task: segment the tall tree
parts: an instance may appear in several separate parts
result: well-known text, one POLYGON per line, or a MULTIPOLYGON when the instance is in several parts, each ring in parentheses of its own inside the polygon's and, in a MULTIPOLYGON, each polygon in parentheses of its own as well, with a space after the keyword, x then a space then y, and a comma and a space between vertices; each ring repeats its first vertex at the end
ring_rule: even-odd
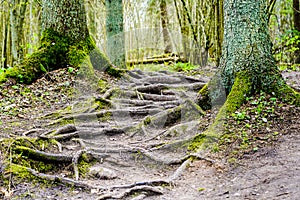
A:
POLYGON ((23 33, 24 35, 23 27, 24 23, 25 13, 28 1, 27 0, 23 1, 17 0, 11 0, 10 5, 10 23, 11 43, 11 50, 13 62, 18 62, 22 57, 23 59, 22 44, 22 40, 24 40, 23 33))
POLYGON ((85 60, 89 69, 93 67, 101 67, 113 73, 112 66, 103 54, 97 49, 94 42, 91 38, 87 27, 86 14, 83 0, 43 0, 42 5, 43 9, 42 14, 42 35, 39 49, 26 59, 19 65, 8 71, 0 77, 0 82, 5 80, 8 77, 12 77, 24 82, 30 82, 34 80, 44 73, 58 68, 70 66, 79 67, 85 60))
POLYGON ((270 39, 268 31, 268 23, 267 0, 224 0, 224 35, 222 57, 220 62, 219 71, 216 75, 200 92, 201 96, 200 104, 203 105, 203 101, 207 101, 206 95, 210 92, 210 97, 213 104, 221 104, 220 100, 227 98, 224 104, 219 111, 215 121, 206 132, 196 137, 196 141, 206 136, 214 136, 208 138, 212 138, 220 136, 223 120, 228 114, 232 113, 243 104, 246 98, 256 92, 263 91, 270 94, 272 93, 284 99, 293 104, 300 105, 300 94, 295 91, 287 85, 282 77, 280 72, 277 67, 271 52, 272 45, 270 39))
MULTIPOLYGON (((293 0, 293 7, 294 11, 293 9, 294 17, 294 27, 296 31, 297 29, 299 36, 300 34, 300 0, 293 0)), ((295 63, 296 63, 300 64, 300 39, 298 39, 298 43, 297 46, 298 50, 295 51, 295 63)))
POLYGON ((106 19, 106 23, 107 45, 107 54, 110 59, 115 65, 123 67, 125 66, 125 41, 123 22, 123 7, 122 0, 107 0, 105 1, 106 5, 106 11, 107 15, 106 19))
POLYGON ((172 48, 171 41, 168 29, 169 20, 168 19, 167 5, 166 0, 160 0, 160 7, 161 21, 163 32, 163 37, 165 49, 164 50, 165 53, 170 53, 172 52, 172 48))

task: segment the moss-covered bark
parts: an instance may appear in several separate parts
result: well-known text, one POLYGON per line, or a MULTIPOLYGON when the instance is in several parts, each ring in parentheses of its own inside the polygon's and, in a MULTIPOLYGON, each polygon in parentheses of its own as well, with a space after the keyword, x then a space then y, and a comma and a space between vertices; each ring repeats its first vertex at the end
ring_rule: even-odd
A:
MULTIPOLYGON (((62 0, 53 0, 49 1, 43 1, 42 23, 43 27, 42 35, 39 49, 17 66, 3 74, 0 78, 0 82, 4 82, 8 78, 14 78, 21 82, 29 83, 40 77, 43 73, 60 68, 70 66, 74 67, 89 66, 92 64, 93 67, 108 72, 113 75, 120 75, 118 70, 114 70, 112 65, 108 59, 97 49, 95 43, 89 35, 86 19, 84 5, 82 0, 60 1, 62 0), (86 65, 85 60, 90 64, 86 65)), ((91 69, 89 75, 93 72, 91 69)))
POLYGON ((254 1, 250 0, 224 0, 224 20, 225 28, 222 55, 219 72, 212 79, 200 92, 200 103, 203 104, 203 101, 208 100, 209 94, 212 106, 221 104, 223 97, 227 97, 225 102, 219 111, 213 124, 204 132, 196 136, 190 146, 190 149, 195 150, 207 145, 219 137, 223 131, 223 124, 226 117, 237 110, 244 102, 246 97, 257 92, 263 91, 270 94, 272 93, 284 100, 295 105, 300 106, 300 95, 286 84, 276 64, 271 52, 272 46, 268 32, 267 0, 254 1))
MULTIPOLYGON (((286 96, 287 100, 295 104, 298 100, 291 100, 299 97, 294 90, 288 87, 283 79, 272 55, 272 45, 268 31, 268 1, 264 0, 255 1, 247 0, 228 0, 224 2, 224 24, 225 26, 222 58, 220 64, 220 83, 228 96, 232 92, 232 88, 237 78, 240 77, 240 72, 248 72, 245 74, 249 77, 251 84, 251 92, 253 93, 263 91, 267 93, 271 93, 273 92, 278 96, 286 96)), ((216 98, 220 95, 220 91, 217 89, 212 92, 212 99, 216 98)))
MULTIPOLYGON (((215 141, 222 135, 224 126, 223 126, 227 116, 236 111, 243 103, 248 95, 251 94, 252 88, 252 83, 248 71, 243 71, 238 73, 237 74, 234 84, 229 95, 228 95, 226 100, 224 104, 220 109, 217 115, 213 124, 209 126, 209 128, 204 132, 197 135, 191 143, 189 147, 190 150, 197 150, 205 148, 210 144, 215 141)), ((207 89, 203 88, 203 95, 208 97, 207 89)))

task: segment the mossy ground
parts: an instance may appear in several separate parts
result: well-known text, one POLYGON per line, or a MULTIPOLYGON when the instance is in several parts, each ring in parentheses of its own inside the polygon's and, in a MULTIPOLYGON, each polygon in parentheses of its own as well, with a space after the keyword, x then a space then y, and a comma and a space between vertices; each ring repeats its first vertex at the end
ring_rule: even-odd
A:
MULTIPOLYGON (((216 116, 213 123, 204 132, 197 135, 191 143, 189 147, 189 150, 200 151, 208 147, 217 149, 215 143, 220 137, 224 132, 224 127, 225 119, 233 114, 244 104, 246 99, 253 98, 251 97, 257 93, 253 90, 253 86, 251 81, 251 77, 247 71, 243 71, 238 73, 237 74, 234 84, 229 94, 226 99, 225 103, 221 107, 216 116)), ((279 79, 278 84, 275 83, 275 90, 270 93, 269 88, 265 91, 267 95, 273 93, 274 96, 281 99, 281 101, 289 104, 299 106, 300 94, 294 90, 289 86, 281 79, 279 79)), ((213 90, 219 87, 212 85, 218 83, 217 81, 215 82, 213 77, 211 82, 207 84, 201 89, 199 93, 200 97, 200 105, 204 103, 205 101, 209 101, 210 97, 207 97, 210 95, 209 90, 213 90)), ((235 135, 235 133, 226 133, 229 134, 235 135)), ((214 90, 212 94, 215 94, 214 90)))

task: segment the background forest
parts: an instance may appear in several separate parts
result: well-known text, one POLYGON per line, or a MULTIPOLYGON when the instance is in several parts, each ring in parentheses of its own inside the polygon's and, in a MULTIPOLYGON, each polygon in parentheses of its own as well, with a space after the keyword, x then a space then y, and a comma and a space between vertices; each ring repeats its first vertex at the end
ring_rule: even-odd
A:
MULTIPOLYGON (((136 59, 141 60, 166 53, 174 53, 179 56, 195 65, 206 65, 207 61, 218 63, 221 53, 221 45, 223 33, 222 1, 209 1, 201 0, 197 1, 185 0, 131 0, 123 1, 123 18, 124 25, 117 34, 110 35, 106 28, 109 17, 115 17, 111 13, 118 13, 118 8, 106 6, 105 1, 86 0, 85 5, 87 13, 88 27, 92 38, 96 41, 96 45, 114 62, 115 56, 123 50, 114 50, 115 54, 111 54, 109 50, 109 40, 125 39, 126 61, 129 63, 136 59)), ((0 51, 0 73, 6 69, 21 61, 32 53, 38 48, 41 34, 41 2, 34 0, 1 0, 0 23, 0 42, 1 46, 0 51)), ((298 58, 296 56, 299 51, 299 23, 295 23, 299 18, 299 11, 293 10, 293 4, 300 3, 295 0, 270 0, 270 17, 269 24, 271 36, 273 44, 273 53, 281 68, 299 69, 299 65, 295 65, 298 58)))

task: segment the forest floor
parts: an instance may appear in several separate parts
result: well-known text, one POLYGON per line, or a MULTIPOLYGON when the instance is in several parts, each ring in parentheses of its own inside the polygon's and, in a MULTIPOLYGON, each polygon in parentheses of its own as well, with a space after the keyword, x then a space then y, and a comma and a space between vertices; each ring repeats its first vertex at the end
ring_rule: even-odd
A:
MULTIPOLYGON (((2 86, 0 92, 0 140, 2 147, 0 153, 0 172, 6 180, 0 180, 0 199, 154 199, 177 200, 220 199, 298 199, 300 195, 300 133, 300 108, 282 103, 281 99, 262 93, 250 98, 236 113, 225 120, 224 133, 219 142, 201 155, 193 154, 186 146, 193 136, 200 133, 212 123, 215 115, 215 110, 203 112, 197 105, 197 92, 209 79, 214 72, 214 68, 208 67, 187 73, 169 72, 160 65, 160 71, 132 70, 119 79, 112 78, 101 72, 95 73, 100 80, 88 80, 78 74, 77 69, 63 69, 48 73, 31 85, 17 84, 11 81, 2 86), (25 146, 39 151, 35 153, 46 152, 57 155, 57 159, 65 158, 67 164, 60 163, 51 171, 41 170, 35 165, 30 166, 25 160, 31 158, 29 154, 13 157, 11 162, 31 167, 36 179, 23 179, 17 174, 13 174, 4 160, 16 151, 12 150, 13 143, 7 146, 3 143, 8 138, 21 138, 37 138, 45 140, 56 140, 55 145, 43 143, 42 147, 32 144, 25 146), (79 161, 73 158, 81 157, 83 152, 89 154, 95 159, 86 159, 91 162, 85 170, 74 171, 79 161), (55 182, 49 180, 56 177, 55 182)), ((300 72, 289 71, 282 74, 294 88, 300 90, 300 72)))

